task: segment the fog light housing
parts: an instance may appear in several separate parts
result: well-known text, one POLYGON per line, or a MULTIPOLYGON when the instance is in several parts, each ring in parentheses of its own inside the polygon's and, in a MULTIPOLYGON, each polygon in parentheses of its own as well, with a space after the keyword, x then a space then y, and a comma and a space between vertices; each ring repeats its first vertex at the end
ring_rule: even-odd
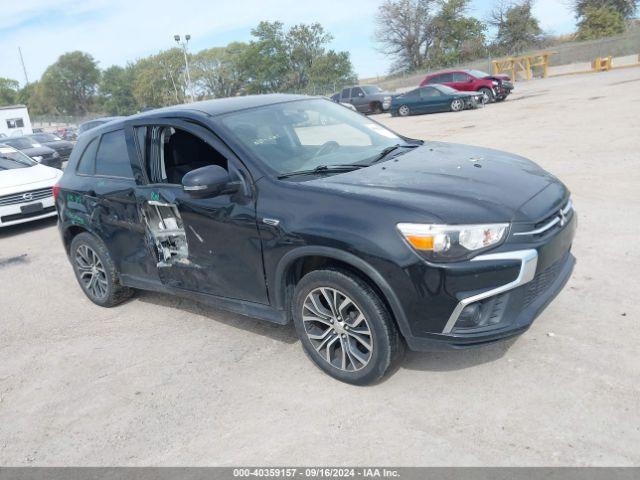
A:
POLYGON ((471 328, 476 327, 480 324, 481 320, 481 309, 479 303, 475 303, 465 307, 461 313, 455 325, 456 328, 471 328))

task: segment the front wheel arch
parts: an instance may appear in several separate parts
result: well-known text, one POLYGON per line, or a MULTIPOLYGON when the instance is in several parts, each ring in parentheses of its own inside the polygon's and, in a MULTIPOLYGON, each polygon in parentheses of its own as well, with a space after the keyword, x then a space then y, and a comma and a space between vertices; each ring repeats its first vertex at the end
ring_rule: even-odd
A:
POLYGON ((377 292, 393 316, 403 337, 411 335, 409 324, 399 300, 395 293, 383 276, 371 265, 359 257, 351 253, 329 247, 313 246, 297 248, 284 255, 276 267, 273 295, 274 304, 278 309, 290 311, 290 305, 296 283, 304 276, 304 265, 312 269, 306 272, 330 266, 346 269, 366 282, 377 292))

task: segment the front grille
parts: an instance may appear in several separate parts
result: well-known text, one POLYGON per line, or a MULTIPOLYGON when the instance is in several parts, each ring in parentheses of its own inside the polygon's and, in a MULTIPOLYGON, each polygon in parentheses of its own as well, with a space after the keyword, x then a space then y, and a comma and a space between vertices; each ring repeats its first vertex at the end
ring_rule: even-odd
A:
POLYGON ((3 216, 0 219, 1 222, 9 222, 17 220, 40 216, 48 213, 55 212, 57 207, 51 206, 34 212, 28 213, 21 213, 3 216))
POLYGON ((523 286, 524 292, 523 308, 527 307, 548 290, 558 276, 566 259, 566 255, 554 263, 541 272, 536 275, 532 281, 523 286))
POLYGON ((18 204, 27 203, 33 201, 45 199, 53 195, 51 186, 47 188, 39 189, 23 192, 2 196, 0 196, 0 206, 4 206, 18 204))
POLYGON ((533 229, 529 231, 513 233, 516 236, 532 236, 535 238, 543 237, 559 229, 563 228, 570 219, 573 213, 573 206, 570 199, 564 206, 545 219, 535 224, 533 229))

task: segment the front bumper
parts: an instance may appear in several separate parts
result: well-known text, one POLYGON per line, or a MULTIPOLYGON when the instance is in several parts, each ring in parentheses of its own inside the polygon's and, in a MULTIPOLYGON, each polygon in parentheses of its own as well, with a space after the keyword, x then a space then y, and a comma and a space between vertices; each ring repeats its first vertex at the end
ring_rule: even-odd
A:
POLYGON ((0 227, 4 227, 42 219, 57 215, 54 199, 52 195, 28 201, 7 205, 0 206, 0 227))
MULTIPOLYGON (((458 272, 447 275, 461 279, 472 278, 474 282, 491 278, 492 284, 482 288, 455 288, 455 302, 449 308, 446 319, 437 333, 420 327, 420 321, 414 322, 416 328, 408 335, 403 331, 408 347, 413 350, 427 351, 477 346, 516 336, 526 331, 535 319, 558 294, 571 276, 576 261, 570 251, 577 224, 577 214, 573 212, 567 224, 561 229, 545 237, 541 241, 527 240, 515 245, 523 247, 513 251, 514 244, 507 244, 502 251, 479 256, 455 268, 458 272)), ((463 287, 468 280, 448 280, 448 288, 463 287)))

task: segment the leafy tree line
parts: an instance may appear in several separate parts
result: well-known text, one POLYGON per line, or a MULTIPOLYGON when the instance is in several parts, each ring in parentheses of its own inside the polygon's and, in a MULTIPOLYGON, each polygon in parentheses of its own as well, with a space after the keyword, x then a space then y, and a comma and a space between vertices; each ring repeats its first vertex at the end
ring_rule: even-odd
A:
MULTIPOLYGON (((387 0, 379 7, 376 17, 376 38, 380 51, 394 58, 393 71, 409 71, 426 68, 441 67, 484 57, 510 55, 529 49, 542 47, 552 39, 543 31, 533 13, 535 0, 496 0, 487 18, 483 21, 467 14, 471 0, 387 0), (491 26, 494 33, 491 38, 487 37, 491 26)), ((595 39, 622 33, 626 28, 627 23, 636 13, 639 0, 571 0, 576 17, 578 29, 572 39, 584 40, 595 39)))
MULTIPOLYGON (((392 71, 403 71, 441 67, 488 56, 504 56, 544 46, 549 40, 533 13, 534 0, 495 0, 487 19, 481 20, 468 14, 470 0, 385 0, 377 10, 375 39, 381 51, 393 59, 392 71)), ((300 24, 286 30, 281 22, 262 22, 251 31, 252 39, 248 42, 233 42, 223 47, 209 48, 188 56, 194 89, 199 99, 231 96, 245 94, 290 91, 316 93, 313 88, 319 86, 322 94, 356 81, 348 53, 328 49, 332 36, 319 24, 300 24)), ((91 55, 78 51, 67 53, 46 69, 40 80, 20 89, 18 81, 0 77, 0 104, 25 103, 33 114, 85 115, 89 112, 101 112, 114 115, 130 114, 144 109, 183 103, 187 100, 184 57, 180 48, 172 48, 138 60, 123 67, 113 66, 101 71, 91 55)), ((570 39, 590 40, 622 33, 637 11, 639 0, 565 0, 571 2, 579 29, 570 39)))
MULTIPOLYGON (((328 87, 356 81, 348 52, 335 52, 327 47, 333 38, 319 23, 295 25, 286 31, 282 22, 262 22, 251 31, 252 40, 248 42, 233 42, 224 47, 214 47, 188 55, 193 88, 198 99, 224 97, 245 94, 291 91, 310 91, 316 86, 328 87)), ((66 53, 45 70, 40 80, 20 89, 17 81, 0 77, 0 104, 25 103, 33 114, 84 115, 90 112, 101 112, 112 115, 127 115, 142 110, 188 102, 185 59, 181 48, 172 48, 141 59, 124 66, 112 66, 102 71, 91 55, 78 51, 66 53)))

